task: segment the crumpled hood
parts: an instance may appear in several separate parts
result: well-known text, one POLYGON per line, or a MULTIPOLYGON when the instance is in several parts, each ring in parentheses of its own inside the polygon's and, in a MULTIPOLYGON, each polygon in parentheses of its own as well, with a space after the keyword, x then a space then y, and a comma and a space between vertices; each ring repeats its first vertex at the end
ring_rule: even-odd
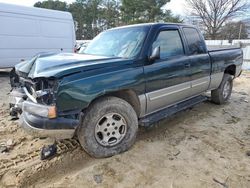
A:
POLYGON ((19 63, 15 67, 16 71, 26 75, 30 78, 45 77, 59 77, 77 72, 98 68, 105 66, 113 65, 117 63, 117 61, 124 61, 124 59, 115 57, 96 56, 92 55, 83 54, 63 53, 58 54, 45 54, 36 56, 32 60, 19 63))

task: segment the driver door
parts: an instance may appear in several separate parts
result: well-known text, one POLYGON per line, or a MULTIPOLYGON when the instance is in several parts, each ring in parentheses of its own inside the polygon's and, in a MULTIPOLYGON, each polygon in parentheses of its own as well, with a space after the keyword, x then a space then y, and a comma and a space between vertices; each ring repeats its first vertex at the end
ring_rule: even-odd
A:
POLYGON ((146 113, 148 114, 157 111, 180 101, 190 96, 191 83, 190 80, 190 73, 191 75, 189 57, 186 55, 180 33, 178 28, 173 28, 169 29, 167 28, 159 31, 159 32, 152 46, 152 50, 153 49, 159 46, 160 48, 160 59, 155 60, 152 64, 146 65, 144 69, 145 73, 146 83, 146 90, 147 106, 146 113))

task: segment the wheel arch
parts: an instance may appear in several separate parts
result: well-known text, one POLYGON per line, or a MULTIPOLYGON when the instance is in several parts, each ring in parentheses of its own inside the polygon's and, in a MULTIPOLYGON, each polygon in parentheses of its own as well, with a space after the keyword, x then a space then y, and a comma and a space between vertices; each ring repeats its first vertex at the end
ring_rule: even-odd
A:
POLYGON ((236 65, 232 64, 234 65, 231 65, 227 66, 224 72, 224 74, 229 74, 233 76, 237 75, 236 74, 236 65))
POLYGON ((109 96, 117 97, 124 100, 130 104, 132 106, 136 113, 137 117, 139 117, 141 113, 141 106, 139 98, 135 91, 134 91, 130 89, 125 89, 121 90, 112 92, 106 93, 97 97, 90 102, 87 108, 96 101, 102 98, 109 96))

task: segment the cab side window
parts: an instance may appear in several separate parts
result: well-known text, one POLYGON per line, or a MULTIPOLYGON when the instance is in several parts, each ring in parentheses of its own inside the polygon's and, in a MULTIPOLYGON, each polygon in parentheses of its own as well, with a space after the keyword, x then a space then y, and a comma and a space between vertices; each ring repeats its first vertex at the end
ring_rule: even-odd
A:
POLYGON ((185 34, 188 45, 189 51, 191 55, 195 54, 199 54, 206 53, 206 50, 204 48, 204 43, 198 32, 195 28, 183 28, 184 34, 185 34))
POLYGON ((159 46, 160 48, 160 59, 165 59, 171 57, 180 55, 184 55, 183 45, 179 34, 178 30, 167 30, 165 31, 161 31, 152 46, 152 49, 154 49, 159 46))

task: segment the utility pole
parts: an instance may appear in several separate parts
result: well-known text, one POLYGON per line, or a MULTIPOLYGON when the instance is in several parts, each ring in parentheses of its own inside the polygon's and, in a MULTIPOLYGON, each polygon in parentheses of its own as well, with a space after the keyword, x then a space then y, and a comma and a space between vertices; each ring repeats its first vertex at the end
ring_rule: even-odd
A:
POLYGON ((238 40, 239 39, 241 39, 242 26, 242 23, 240 23, 240 27, 238 40))

